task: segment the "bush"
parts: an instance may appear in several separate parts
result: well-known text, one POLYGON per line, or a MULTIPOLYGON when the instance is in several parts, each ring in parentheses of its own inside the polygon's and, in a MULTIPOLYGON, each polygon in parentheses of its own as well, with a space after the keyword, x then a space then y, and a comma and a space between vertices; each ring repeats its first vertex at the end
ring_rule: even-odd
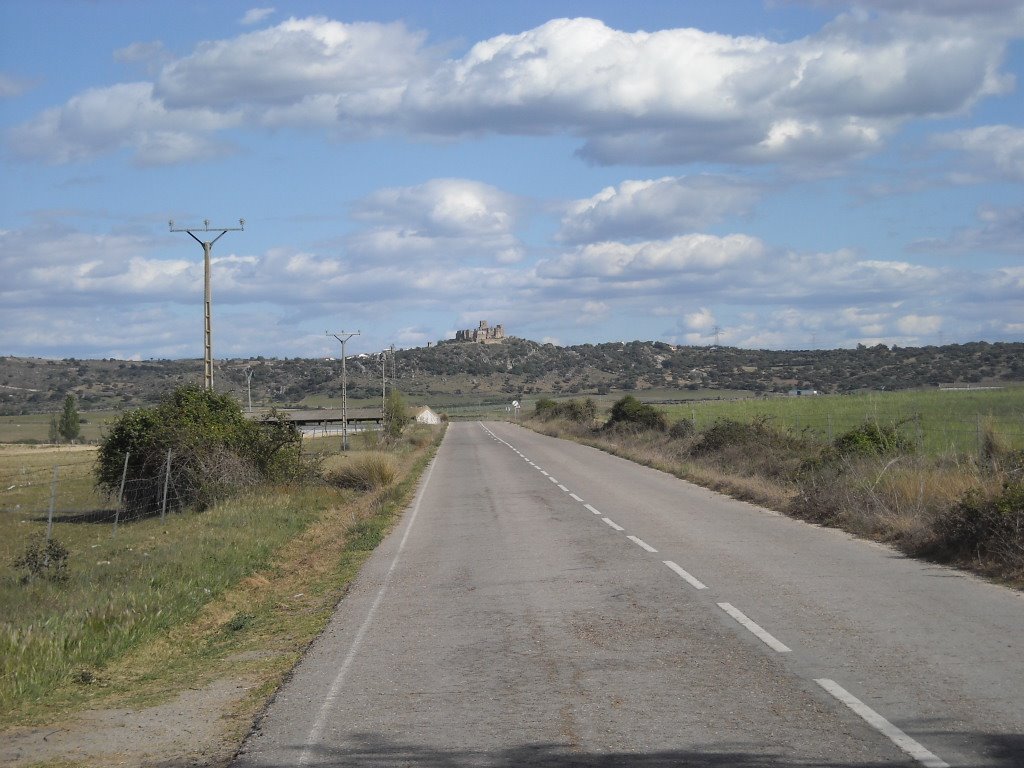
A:
POLYGON ((239 490, 262 482, 294 479, 304 474, 306 469, 299 457, 300 435, 295 425, 274 412, 262 423, 245 417, 238 403, 228 395, 214 393, 191 385, 175 389, 156 407, 128 411, 121 415, 101 442, 95 473, 97 486, 112 496, 119 491, 126 453, 128 457, 128 478, 134 481, 126 489, 124 504, 126 510, 142 514, 157 508, 162 495, 164 469, 168 452, 173 456, 168 495, 180 506, 203 508, 239 490))
POLYGON ((619 425, 631 425, 646 430, 667 431, 667 417, 652 406, 641 402, 631 395, 627 395, 613 404, 610 418, 605 427, 609 428, 619 425))
POLYGON ((20 579, 21 583, 25 584, 36 578, 41 578, 55 582, 61 582, 67 580, 67 566, 69 554, 68 550, 55 538, 46 539, 44 535, 40 533, 30 537, 26 551, 13 561, 14 568, 25 570, 20 579))
POLYGON ((756 448, 769 449, 789 447, 795 442, 792 438, 773 428, 763 419, 746 422, 724 418, 719 418, 703 432, 701 441, 694 446, 693 451, 696 455, 715 453, 734 448, 756 448))
POLYGON ((544 421, 549 421, 556 418, 560 418, 579 423, 590 423, 596 418, 597 408, 596 404, 591 398, 570 400, 558 402, 549 398, 542 398, 535 404, 535 417, 539 418, 544 421))
POLYGON ((915 447, 911 441, 899 432, 900 424, 886 425, 882 426, 874 422, 866 422, 836 437, 833 441, 830 452, 833 458, 842 458, 858 456, 881 456, 913 453, 915 447))
POLYGON ((393 482, 397 474, 397 470, 390 454, 379 452, 367 452, 358 454, 350 454, 348 460, 339 468, 329 473, 327 477, 328 482, 340 487, 361 490, 372 490, 386 486, 393 482))
POLYGON ((685 419, 674 422, 669 430, 670 437, 674 439, 681 440, 691 437, 696 431, 692 421, 685 419))
POLYGON ((1018 571, 1024 571, 1024 482, 1005 482, 1000 494, 987 498, 977 490, 970 491, 938 521, 936 548, 943 554, 956 558, 989 559, 1018 571))

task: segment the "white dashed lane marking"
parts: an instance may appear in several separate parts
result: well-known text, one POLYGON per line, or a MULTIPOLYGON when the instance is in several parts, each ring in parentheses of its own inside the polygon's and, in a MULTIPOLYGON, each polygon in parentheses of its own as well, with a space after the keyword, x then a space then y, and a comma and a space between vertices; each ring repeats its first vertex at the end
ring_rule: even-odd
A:
POLYGON ((881 733, 886 736, 903 751, 928 768, 949 768, 949 764, 944 761, 836 683, 829 679, 815 679, 815 682, 881 733))
POLYGON ((772 649, 780 653, 785 653, 792 652, 790 648, 781 642, 729 603, 718 603, 718 606, 772 649))
POLYGON ((707 586, 678 565, 672 561, 663 561, 663 563, 692 586, 696 589, 700 590, 707 589, 707 586))
POLYGON ((569 493, 570 497, 574 499, 574 500, 578 502, 583 503, 583 499, 582 499, 574 493, 569 493))
POLYGON ((603 517, 602 520, 608 525, 617 531, 622 531, 625 529, 607 517, 603 517))
POLYGON ((641 539, 633 535, 629 535, 626 537, 645 550, 652 553, 656 553, 657 551, 655 548, 645 542, 641 539))
POLYGON ((585 508, 589 510, 591 512, 596 515, 601 515, 602 513, 591 505, 589 504, 584 504, 585 508))
POLYGON ((557 484, 559 485, 557 487, 561 490, 566 493, 569 493, 569 489, 565 486, 562 484, 557 484))

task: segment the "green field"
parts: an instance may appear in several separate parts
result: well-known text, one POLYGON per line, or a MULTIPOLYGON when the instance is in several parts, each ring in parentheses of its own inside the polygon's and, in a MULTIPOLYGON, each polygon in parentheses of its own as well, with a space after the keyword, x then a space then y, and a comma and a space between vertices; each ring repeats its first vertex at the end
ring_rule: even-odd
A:
POLYGON ((1024 448, 1024 387, 1014 387, 996 390, 944 390, 884 392, 861 395, 827 395, 695 402, 691 404, 664 407, 671 420, 689 419, 700 429, 720 418, 728 418, 744 421, 765 418, 776 426, 829 439, 866 421, 898 425, 928 453, 935 455, 951 453, 970 454, 978 451, 986 429, 993 431, 1010 447, 1024 448))
MULTIPOLYGON (((51 414, 29 414, 18 416, 0 416, 0 443, 48 443, 51 414)), ((107 425, 115 419, 121 411, 105 410, 103 411, 79 411, 81 430, 81 441, 93 443, 98 441, 107 425)))

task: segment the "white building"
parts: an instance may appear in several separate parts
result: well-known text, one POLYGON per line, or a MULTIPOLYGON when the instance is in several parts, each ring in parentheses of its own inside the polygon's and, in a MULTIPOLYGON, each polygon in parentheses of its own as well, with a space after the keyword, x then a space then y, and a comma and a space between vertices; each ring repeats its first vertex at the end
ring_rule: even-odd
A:
POLYGON ((429 406, 422 406, 416 410, 414 418, 416 422, 425 424, 436 425, 441 424, 441 417, 433 411, 429 406))

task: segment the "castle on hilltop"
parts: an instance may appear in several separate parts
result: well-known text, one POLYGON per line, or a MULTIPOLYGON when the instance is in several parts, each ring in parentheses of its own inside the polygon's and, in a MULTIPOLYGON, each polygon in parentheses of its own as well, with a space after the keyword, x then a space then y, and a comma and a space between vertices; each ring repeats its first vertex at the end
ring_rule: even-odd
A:
POLYGON ((457 330, 455 340, 461 342, 471 342, 487 344, 502 343, 506 338, 503 325, 499 324, 491 328, 486 320, 480 320, 477 328, 473 329, 457 330))

